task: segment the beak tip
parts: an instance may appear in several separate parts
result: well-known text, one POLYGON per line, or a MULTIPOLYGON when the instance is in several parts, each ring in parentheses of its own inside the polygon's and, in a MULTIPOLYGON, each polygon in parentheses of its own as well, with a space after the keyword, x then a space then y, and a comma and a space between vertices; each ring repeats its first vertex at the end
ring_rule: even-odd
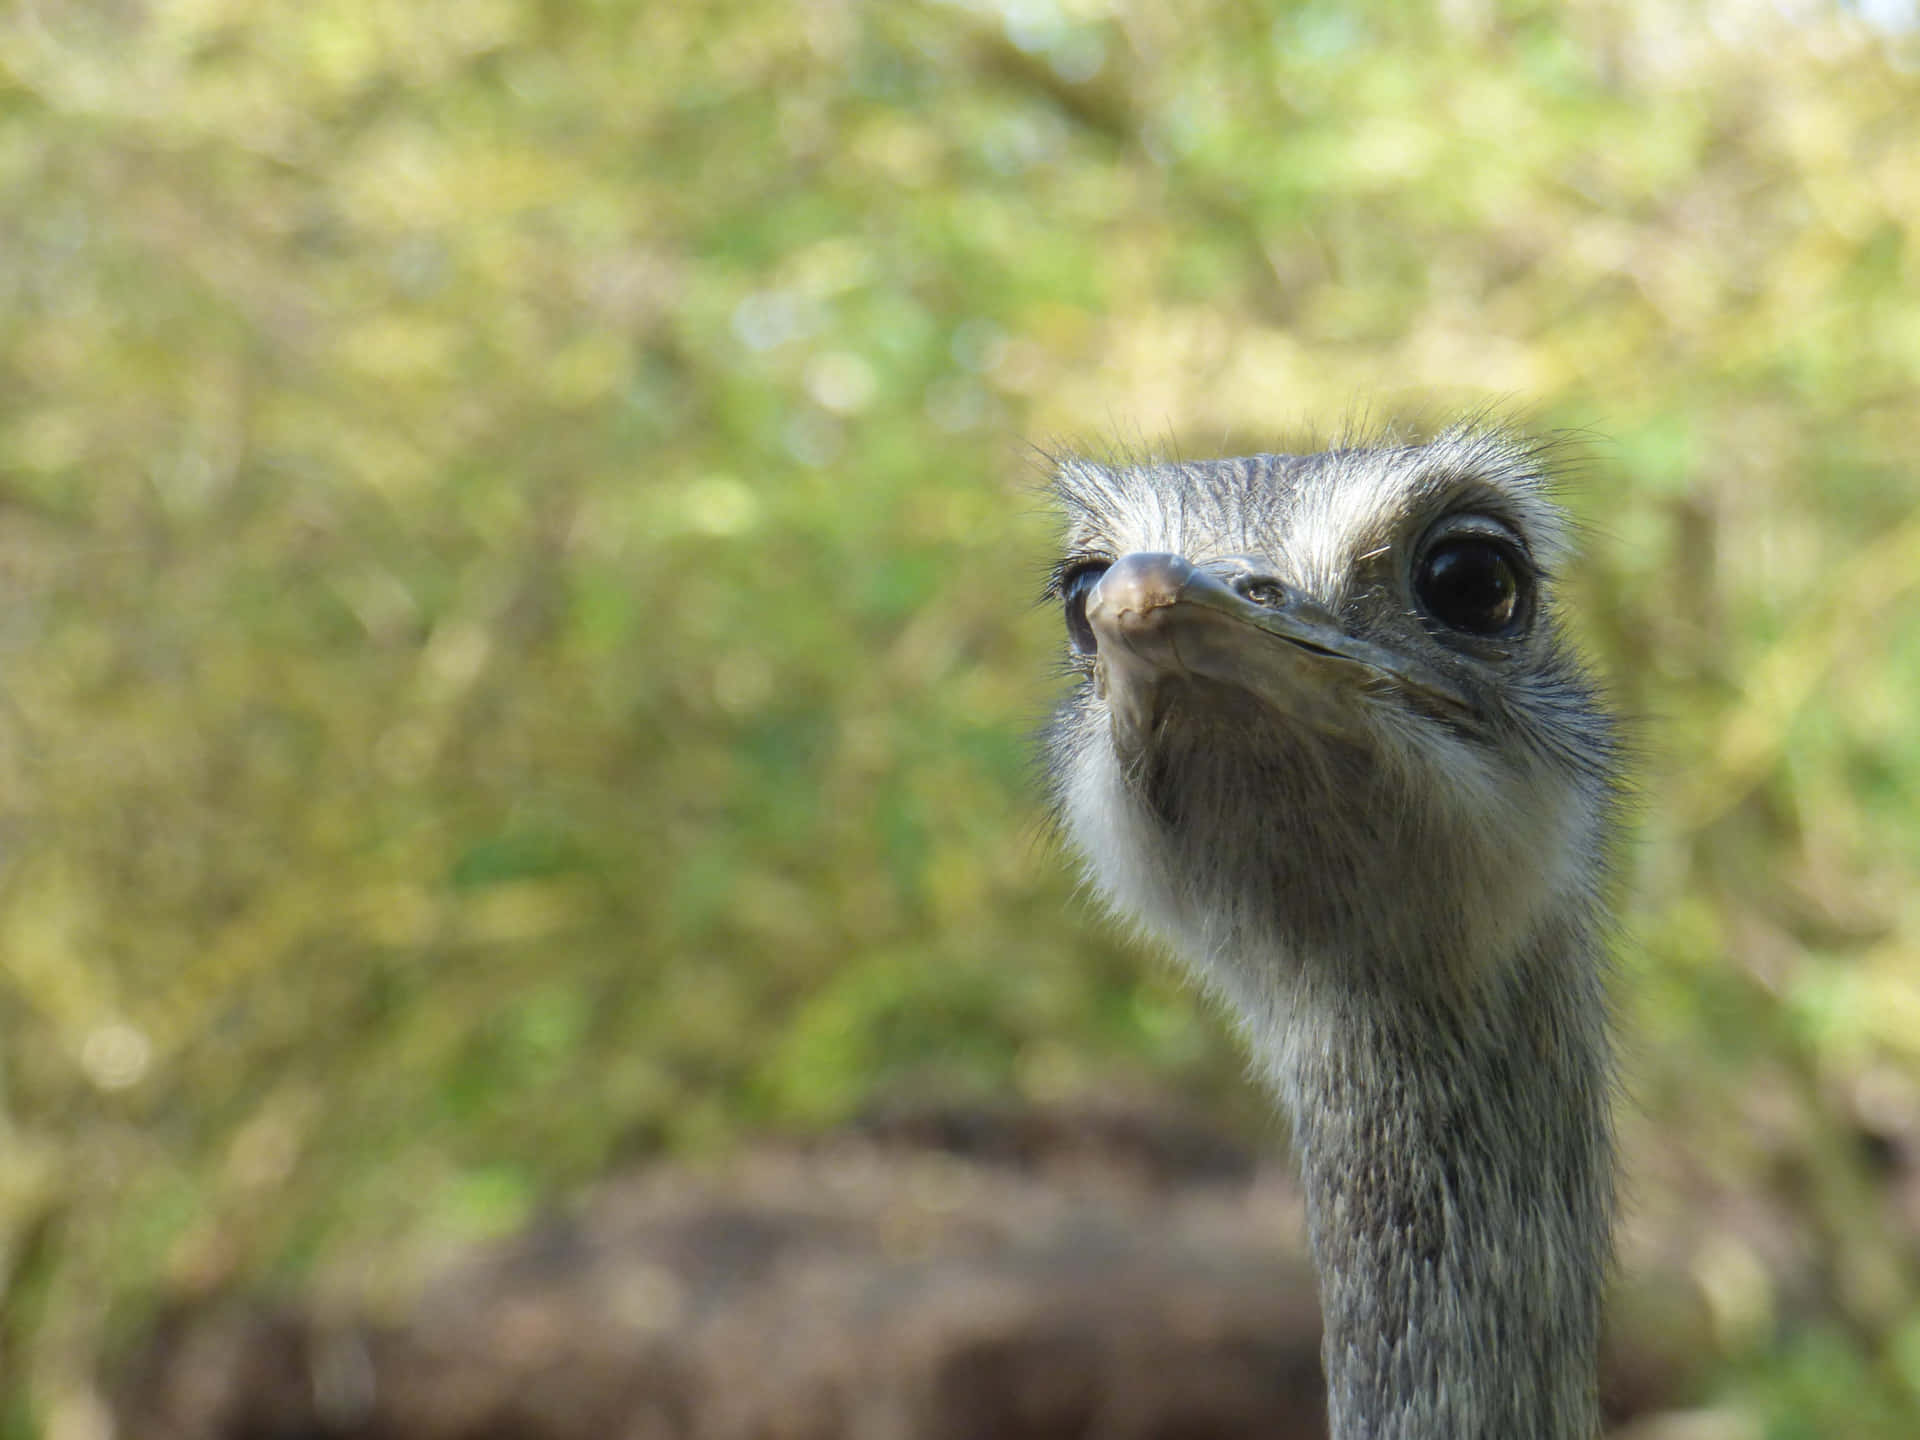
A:
POLYGON ((1154 611, 1176 604, 1195 575, 1195 566, 1179 555, 1142 551, 1121 557, 1106 571, 1087 598, 1087 616, 1097 631, 1114 630, 1138 623, 1154 611))

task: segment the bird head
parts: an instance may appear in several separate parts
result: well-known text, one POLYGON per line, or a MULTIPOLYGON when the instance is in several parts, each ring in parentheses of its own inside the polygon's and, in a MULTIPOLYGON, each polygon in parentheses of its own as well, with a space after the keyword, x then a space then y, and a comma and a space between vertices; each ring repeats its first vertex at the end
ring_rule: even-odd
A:
POLYGON ((1275 1003, 1276 983, 1298 974, 1422 989, 1476 984, 1561 905, 1589 902, 1603 858, 1617 749, 1605 709, 1562 636, 1553 590, 1571 538, 1540 449, 1494 431, 1460 428, 1425 444, 1356 446, 1315 454, 1145 465, 1064 461, 1054 481, 1067 526, 1048 594, 1061 605, 1073 685, 1048 732, 1046 752, 1059 818, 1113 907, 1169 939, 1245 1005, 1275 1003))

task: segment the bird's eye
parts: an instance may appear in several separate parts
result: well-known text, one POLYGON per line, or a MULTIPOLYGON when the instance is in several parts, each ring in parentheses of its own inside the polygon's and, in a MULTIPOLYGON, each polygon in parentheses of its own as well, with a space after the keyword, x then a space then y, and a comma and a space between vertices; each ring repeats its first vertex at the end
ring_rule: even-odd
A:
POLYGON ((1506 545, 1477 535, 1445 540, 1431 547, 1422 559, 1414 582, 1418 601, 1432 617, 1453 630, 1487 638, 1511 633, 1523 618, 1523 575, 1506 545))
POLYGON ((1077 654, 1091 655, 1096 652, 1096 641, 1087 614, 1087 603, 1090 592, 1109 568, 1106 563, 1089 563, 1072 570, 1060 583, 1060 592, 1063 600, 1067 630, 1072 647, 1077 654))

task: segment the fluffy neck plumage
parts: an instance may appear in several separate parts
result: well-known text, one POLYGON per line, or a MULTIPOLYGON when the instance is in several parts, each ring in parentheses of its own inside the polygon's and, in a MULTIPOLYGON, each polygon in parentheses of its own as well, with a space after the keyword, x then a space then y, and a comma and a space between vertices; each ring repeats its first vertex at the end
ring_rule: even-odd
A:
POLYGON ((1361 994, 1345 981, 1302 996, 1273 1055, 1273 1080, 1293 1119, 1322 1291, 1332 1435, 1340 1440, 1591 1440, 1598 1432, 1596 1360, 1612 1204, 1612 1151, 1608 1109, 1609 1071, 1597 941, 1580 925, 1534 936, 1494 990, 1466 1005, 1376 990, 1361 994))

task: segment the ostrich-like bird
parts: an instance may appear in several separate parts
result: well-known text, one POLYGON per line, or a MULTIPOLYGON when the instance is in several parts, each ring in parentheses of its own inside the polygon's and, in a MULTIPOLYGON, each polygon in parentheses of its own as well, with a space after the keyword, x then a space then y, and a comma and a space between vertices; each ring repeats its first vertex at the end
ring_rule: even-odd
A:
POLYGON ((1429 442, 1177 464, 1106 466, 1070 459, 1056 476, 1068 533, 1054 579, 1079 680, 1049 729, 1046 755, 1059 814, 1095 885, 1113 907, 1168 943, 1228 1006, 1291 1119, 1322 1293, 1331 1432, 1340 1440, 1589 1440, 1597 1433, 1596 1356, 1613 1199, 1605 891, 1620 758, 1610 714, 1556 624, 1552 586, 1570 545, 1541 451, 1495 432, 1464 426, 1429 442))

